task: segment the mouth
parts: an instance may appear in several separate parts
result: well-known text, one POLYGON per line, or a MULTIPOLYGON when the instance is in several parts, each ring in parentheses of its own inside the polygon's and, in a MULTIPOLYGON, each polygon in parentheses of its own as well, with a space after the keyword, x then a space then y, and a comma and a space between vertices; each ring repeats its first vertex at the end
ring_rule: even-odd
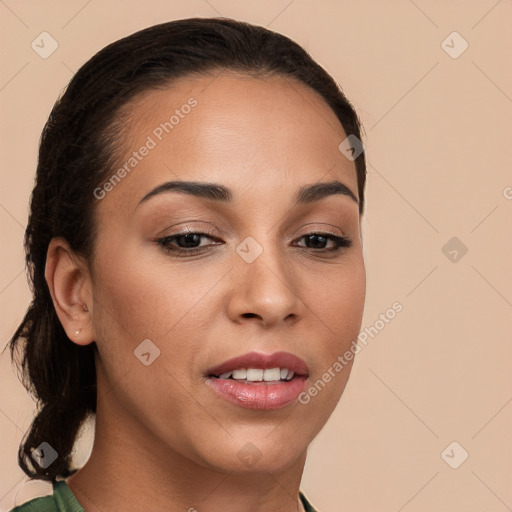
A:
POLYGON ((304 360, 292 354, 285 352, 277 352, 273 354, 267 354, 256 352, 252 352, 228 360, 208 370, 206 382, 216 394, 234 404, 244 408, 269 410, 281 408, 294 402, 304 389, 309 375, 309 369, 304 360))

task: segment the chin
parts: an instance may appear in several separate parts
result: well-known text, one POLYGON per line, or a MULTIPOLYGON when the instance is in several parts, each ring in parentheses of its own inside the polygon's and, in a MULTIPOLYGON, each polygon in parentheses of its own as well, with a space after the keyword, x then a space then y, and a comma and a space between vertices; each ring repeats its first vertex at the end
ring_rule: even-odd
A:
POLYGON ((307 442, 301 442, 297 439, 274 436, 270 437, 268 430, 260 436, 243 436, 230 438, 230 442, 223 447, 217 445, 215 449, 203 455, 208 466, 213 467, 218 471, 238 474, 255 473, 278 473, 287 469, 293 465, 303 463, 306 454, 307 442))

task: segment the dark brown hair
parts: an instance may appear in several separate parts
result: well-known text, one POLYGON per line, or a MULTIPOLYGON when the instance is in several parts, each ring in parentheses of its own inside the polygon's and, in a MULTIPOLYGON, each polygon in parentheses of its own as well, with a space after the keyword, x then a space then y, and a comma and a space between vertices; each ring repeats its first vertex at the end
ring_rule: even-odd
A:
MULTIPOLYGON (((262 75, 278 75, 295 79, 318 93, 335 113, 346 133, 361 139, 359 119, 354 109, 334 80, 303 48, 285 36, 261 27, 225 18, 194 18, 169 22, 147 28, 106 46, 81 67, 53 107, 41 137, 35 185, 31 199, 29 219, 25 235, 26 261, 33 298, 24 318, 10 341, 11 358, 17 363, 23 384, 38 402, 37 414, 19 449, 18 460, 23 471, 32 478, 50 480, 71 475, 71 455, 77 433, 84 419, 96 411, 96 375, 94 359, 95 343, 82 347, 69 340, 56 314, 44 275, 48 247, 52 237, 63 236, 77 254, 90 259, 95 236, 94 211, 96 200, 93 191, 112 174, 115 151, 122 139, 117 122, 122 108, 140 92, 172 85, 173 80, 195 73, 202 74, 223 70, 262 75), (33 462, 32 452, 45 441, 57 451, 58 458, 46 469, 33 462)), ((355 160, 361 213, 363 212, 366 171, 364 151, 355 160)))

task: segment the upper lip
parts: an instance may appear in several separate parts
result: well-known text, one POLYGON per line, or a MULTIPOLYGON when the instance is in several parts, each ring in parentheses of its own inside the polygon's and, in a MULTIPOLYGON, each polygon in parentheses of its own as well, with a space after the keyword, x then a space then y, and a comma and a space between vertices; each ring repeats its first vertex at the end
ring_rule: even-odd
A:
POLYGON ((286 368, 301 376, 309 376, 309 370, 305 361, 299 357, 290 353, 282 351, 276 352, 269 354, 254 351, 235 357, 231 358, 207 370, 207 374, 217 376, 227 372, 242 368, 247 368, 269 369, 278 367, 281 368, 286 368))

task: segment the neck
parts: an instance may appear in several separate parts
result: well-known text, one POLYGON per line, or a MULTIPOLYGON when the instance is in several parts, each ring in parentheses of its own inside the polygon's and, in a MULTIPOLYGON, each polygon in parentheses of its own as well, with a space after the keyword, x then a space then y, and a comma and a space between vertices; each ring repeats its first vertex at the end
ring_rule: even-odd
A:
POLYGON ((122 418, 106 411, 108 405, 102 400, 98 406, 94 443, 90 458, 82 468, 67 480, 68 485, 87 512, 111 510, 138 511, 150 508, 155 511, 181 510, 191 512, 238 512, 242 510, 249 512, 260 512, 277 509, 282 512, 300 512, 304 510, 299 499, 299 488, 306 457, 306 451, 290 466, 284 470, 274 473, 266 471, 240 473, 219 471, 214 468, 204 466, 185 457, 157 439, 135 418, 122 418), (138 444, 137 439, 144 440, 138 444))

